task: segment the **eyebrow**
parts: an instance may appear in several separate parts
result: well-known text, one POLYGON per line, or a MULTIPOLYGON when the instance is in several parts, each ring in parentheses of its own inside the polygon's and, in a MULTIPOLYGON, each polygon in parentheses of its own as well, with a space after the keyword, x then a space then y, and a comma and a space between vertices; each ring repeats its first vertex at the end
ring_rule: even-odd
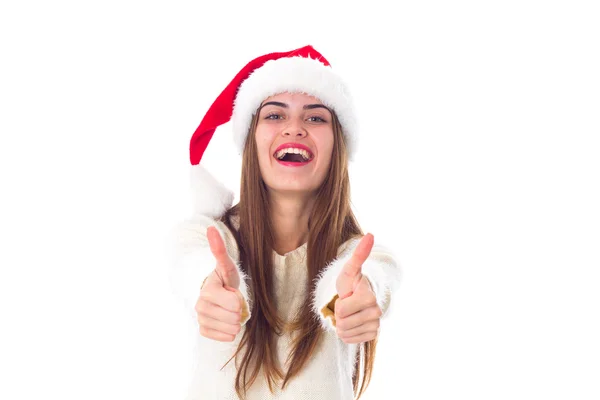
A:
MULTIPOLYGON (((262 108, 268 105, 272 105, 277 106, 284 108, 289 108, 288 104, 280 102, 274 101, 270 101, 265 103, 259 108, 263 109, 262 108)), ((329 108, 322 104, 308 104, 303 106, 303 109, 307 110, 310 109, 323 108, 331 112, 329 108)))

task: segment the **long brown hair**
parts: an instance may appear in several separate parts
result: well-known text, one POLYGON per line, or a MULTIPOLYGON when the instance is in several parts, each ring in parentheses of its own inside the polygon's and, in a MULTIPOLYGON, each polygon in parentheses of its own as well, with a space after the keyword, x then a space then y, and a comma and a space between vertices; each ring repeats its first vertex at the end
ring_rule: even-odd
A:
MULTIPOLYGON (((315 351, 323 333, 318 316, 313 311, 309 301, 299 312, 298 317, 291 326, 298 334, 292 345, 287 364, 290 368, 283 372, 277 360, 274 334, 281 335, 284 329, 283 323, 272 300, 274 296, 272 280, 273 272, 273 247, 274 239, 269 210, 269 196, 259 168, 255 132, 258 121, 258 111, 253 118, 243 153, 240 201, 226 212, 221 219, 234 234, 239 249, 241 269, 250 277, 249 289, 252 297, 252 315, 247 323, 237 350, 229 362, 235 357, 237 368, 235 389, 239 397, 244 398, 248 388, 254 383, 262 366, 269 388, 273 393, 273 386, 281 381, 282 390, 299 373, 315 351), (239 216, 239 229, 235 229, 231 221, 232 216, 239 216)), ((330 170, 323 183, 317 191, 316 198, 308 223, 307 263, 309 296, 313 296, 318 275, 337 256, 339 246, 349 239, 364 235, 351 209, 350 190, 346 144, 338 118, 332 110, 334 141, 330 170)), ((353 385, 354 392, 359 399, 369 384, 372 373, 377 342, 376 339, 359 345, 354 366, 353 385)))

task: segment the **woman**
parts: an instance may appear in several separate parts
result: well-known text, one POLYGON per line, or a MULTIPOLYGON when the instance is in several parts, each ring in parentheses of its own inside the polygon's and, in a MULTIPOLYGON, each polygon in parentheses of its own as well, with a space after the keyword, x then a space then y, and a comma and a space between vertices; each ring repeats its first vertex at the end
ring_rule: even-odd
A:
POLYGON ((195 197, 194 216, 177 227, 176 263, 171 275, 175 291, 182 296, 189 311, 198 322, 199 332, 195 357, 197 364, 189 388, 188 399, 352 399, 366 390, 372 371, 380 319, 386 312, 400 276, 399 268, 390 252, 375 244, 372 234, 363 234, 351 210, 348 163, 356 149, 356 125, 352 102, 345 84, 332 70, 326 59, 310 45, 290 52, 268 54, 253 60, 243 68, 212 105, 191 139, 192 187, 195 197), (232 119, 235 141, 242 155, 240 202, 232 207, 233 195, 200 165, 200 160, 216 128, 232 119))

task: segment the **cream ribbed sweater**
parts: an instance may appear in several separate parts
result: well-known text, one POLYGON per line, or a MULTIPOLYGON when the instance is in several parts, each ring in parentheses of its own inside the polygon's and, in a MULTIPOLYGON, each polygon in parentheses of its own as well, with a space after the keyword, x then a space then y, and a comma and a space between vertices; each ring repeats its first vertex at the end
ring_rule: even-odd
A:
MULTIPOLYGON (((306 281, 306 244, 284 255, 273 252, 275 302, 281 317, 290 322, 295 312, 309 301, 314 311, 319 315, 325 334, 314 356, 305 366, 301 373, 287 385, 285 391, 270 392, 262 373, 248 392, 248 400, 280 399, 285 400, 353 400, 352 378, 355 355, 358 347, 354 344, 346 344, 337 337, 333 320, 320 312, 336 296, 335 283, 337 276, 359 241, 351 240, 340 247, 337 259, 327 266, 319 277, 315 297, 309 299, 307 289, 302 283, 306 281)), ((239 254, 234 237, 224 224, 205 216, 197 216, 179 225, 175 231, 175 257, 171 274, 171 282, 174 292, 182 301, 191 318, 196 319, 194 307, 199 296, 201 284, 206 276, 215 268, 215 261, 210 251, 206 237, 206 228, 211 225, 217 227, 223 237, 228 253, 235 263, 239 263, 239 254)), ((234 381, 236 372, 233 359, 224 369, 220 370, 236 349, 243 334, 247 319, 242 322, 242 330, 233 342, 220 342, 205 338, 198 333, 194 353, 195 365, 186 400, 219 400, 238 399, 234 389, 234 381)), ((399 283, 400 275, 399 267, 390 252, 379 246, 375 245, 368 260, 363 265, 363 274, 369 279, 385 318, 390 304, 390 296, 399 283)), ((294 332, 276 338, 280 365, 284 366, 294 332)), ((242 274, 240 290, 247 303, 251 319, 252 311, 246 277, 242 274)))

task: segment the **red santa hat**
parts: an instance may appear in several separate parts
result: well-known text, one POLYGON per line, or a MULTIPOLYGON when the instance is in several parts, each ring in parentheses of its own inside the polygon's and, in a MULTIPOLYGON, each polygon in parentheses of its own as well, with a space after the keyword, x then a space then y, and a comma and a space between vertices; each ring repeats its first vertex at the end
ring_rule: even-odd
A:
POLYGON ((304 93, 315 97, 335 112, 342 126, 350 160, 355 152, 357 141, 357 123, 352 99, 347 86, 339 75, 335 73, 324 56, 309 45, 301 48, 286 52, 270 53, 256 58, 243 67, 212 104, 192 136, 190 143, 190 161, 192 165, 191 181, 195 212, 214 217, 218 217, 232 205, 233 193, 226 188, 201 166, 200 162, 216 129, 231 120, 235 144, 239 154, 242 154, 253 116, 263 101, 268 97, 285 92, 296 93, 304 93))

